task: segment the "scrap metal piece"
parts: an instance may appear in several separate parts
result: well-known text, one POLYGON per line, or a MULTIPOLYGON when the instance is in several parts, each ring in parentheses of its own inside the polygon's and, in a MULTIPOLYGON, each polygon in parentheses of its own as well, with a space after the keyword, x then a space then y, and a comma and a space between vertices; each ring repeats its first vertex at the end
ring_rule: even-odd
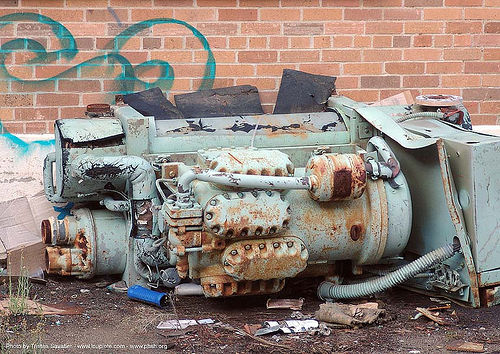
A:
POLYGON ((200 280, 203 288, 203 292, 206 297, 223 297, 232 296, 255 295, 276 293, 282 290, 285 284, 285 279, 252 280, 236 281, 233 277, 226 275, 219 275, 217 276, 202 277, 200 280))
POLYGON ((269 309, 289 309, 298 311, 302 310, 302 307, 304 302, 304 298, 300 298, 298 299, 268 299, 266 303, 266 308, 269 309))
POLYGON ((174 97, 177 108, 181 111, 185 118, 225 117, 249 114, 264 114, 261 104, 258 90, 255 86, 247 85, 236 86, 206 90, 183 94, 175 95, 174 97))
POLYGON ((167 99, 159 87, 153 88, 139 92, 128 94, 123 96, 123 102, 127 104, 145 116, 153 116, 156 120, 179 119, 184 118, 183 114, 169 101, 167 99))
POLYGON ((103 103, 99 103, 97 104, 88 104, 86 110, 85 115, 92 118, 99 117, 114 117, 114 110, 109 106, 111 105, 103 103))
POLYGON ((336 77, 320 75, 316 75, 304 72, 284 68, 276 103, 273 114, 286 113, 298 113, 321 112, 325 111, 328 98, 335 92, 335 85, 336 77))
POLYGON ((464 99, 460 96, 450 95, 434 94, 429 95, 423 95, 417 96, 415 100, 417 104, 425 106, 436 107, 447 107, 460 105, 464 99))

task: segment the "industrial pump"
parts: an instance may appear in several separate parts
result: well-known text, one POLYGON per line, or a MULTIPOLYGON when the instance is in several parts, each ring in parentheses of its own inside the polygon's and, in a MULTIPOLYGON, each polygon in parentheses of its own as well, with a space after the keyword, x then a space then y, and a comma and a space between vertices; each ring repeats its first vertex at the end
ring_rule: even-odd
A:
POLYGON ((57 120, 55 125, 56 151, 46 157, 44 169, 45 194, 53 203, 75 202, 72 214, 62 220, 50 219, 42 221, 42 236, 45 244, 48 273, 77 276, 84 279, 103 274, 121 274, 129 286, 135 284, 174 287, 186 278, 200 283, 206 297, 275 293, 282 289, 287 278, 321 275, 330 281, 321 284, 318 290, 319 297, 335 299, 365 296, 398 285, 445 296, 473 306, 491 305, 499 301, 500 267, 499 227, 500 139, 466 130, 443 119, 443 110, 424 105, 372 107, 340 96, 330 96, 325 112, 190 119, 158 120, 141 114, 128 105, 113 106, 113 117, 57 120), (375 276, 361 283, 346 284, 349 276, 363 274, 375 276))

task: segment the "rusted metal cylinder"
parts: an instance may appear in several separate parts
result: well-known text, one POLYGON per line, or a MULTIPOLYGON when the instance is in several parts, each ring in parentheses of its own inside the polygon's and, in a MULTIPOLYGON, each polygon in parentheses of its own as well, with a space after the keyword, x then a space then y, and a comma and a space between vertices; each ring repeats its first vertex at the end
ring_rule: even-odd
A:
POLYGON ((332 201, 350 200, 359 198, 363 193, 366 187, 366 172, 363 160, 359 155, 353 154, 324 154, 311 157, 308 162, 306 168, 306 173, 310 178, 311 186, 310 195, 314 200, 323 202, 332 201))

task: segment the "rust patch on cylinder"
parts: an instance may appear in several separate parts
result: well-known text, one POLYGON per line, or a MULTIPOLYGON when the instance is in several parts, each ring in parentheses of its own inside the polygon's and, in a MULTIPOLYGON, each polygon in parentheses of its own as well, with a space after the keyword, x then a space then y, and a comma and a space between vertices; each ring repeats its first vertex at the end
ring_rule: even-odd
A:
POLYGON ((353 241, 357 241, 361 237, 362 229, 361 225, 357 224, 355 224, 351 226, 350 232, 350 236, 353 241))
POLYGON ((41 229, 42 241, 44 244, 48 244, 52 243, 52 229, 50 223, 51 222, 47 219, 46 219, 42 221, 41 225, 41 229))

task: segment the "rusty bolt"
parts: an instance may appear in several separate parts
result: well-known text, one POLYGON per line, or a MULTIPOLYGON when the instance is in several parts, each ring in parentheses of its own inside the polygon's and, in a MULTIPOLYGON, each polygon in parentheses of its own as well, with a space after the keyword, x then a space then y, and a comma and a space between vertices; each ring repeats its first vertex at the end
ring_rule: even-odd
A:
POLYGON ((173 171, 170 171, 169 173, 169 177, 174 178, 176 175, 177 174, 173 171))
POLYGON ((257 236, 260 236, 262 233, 262 229, 261 228, 257 228, 255 232, 256 237, 257 236))
POLYGON ((224 266, 229 266, 229 262, 227 260, 225 261, 224 262, 224 266))
POLYGON ((207 220, 211 220, 213 216, 212 213, 206 213, 205 217, 207 220))
POLYGON ((361 226, 358 224, 353 224, 350 230, 350 236, 353 241, 357 241, 360 238, 362 229, 361 230, 361 226))
POLYGON ((229 253, 234 256, 238 254, 237 250, 233 250, 229 253))
POLYGON ((217 200, 216 199, 212 199, 210 202, 210 205, 215 206, 217 204, 217 200))
POLYGON ((273 245, 274 248, 279 248, 279 243, 278 242, 274 242, 273 245))
POLYGON ((214 283, 210 284, 210 288, 216 288, 216 284, 212 284, 214 283))
POLYGON ((234 233, 233 229, 229 229, 226 233, 226 234, 228 237, 232 237, 234 233))
POLYGON ((265 244, 264 243, 260 243, 262 244, 259 244, 259 249, 264 249, 265 248, 265 244))
POLYGON ((214 233, 219 233, 220 229, 221 228, 217 225, 213 227, 212 230, 214 233))
POLYGON ((270 234, 274 234, 276 231, 276 227, 271 227, 269 231, 270 234))
POLYGON ((248 245, 245 245, 245 250, 250 250, 252 248, 250 244, 246 244, 248 245))
POLYGON ((245 195, 241 192, 238 192, 237 195, 239 198, 243 198, 244 196, 245 195))
POLYGON ((288 241, 287 244, 287 245, 289 248, 293 247, 293 242, 292 241, 288 241))
POLYGON ((248 235, 248 231, 245 227, 245 229, 241 230, 240 235, 242 237, 246 237, 248 235))

